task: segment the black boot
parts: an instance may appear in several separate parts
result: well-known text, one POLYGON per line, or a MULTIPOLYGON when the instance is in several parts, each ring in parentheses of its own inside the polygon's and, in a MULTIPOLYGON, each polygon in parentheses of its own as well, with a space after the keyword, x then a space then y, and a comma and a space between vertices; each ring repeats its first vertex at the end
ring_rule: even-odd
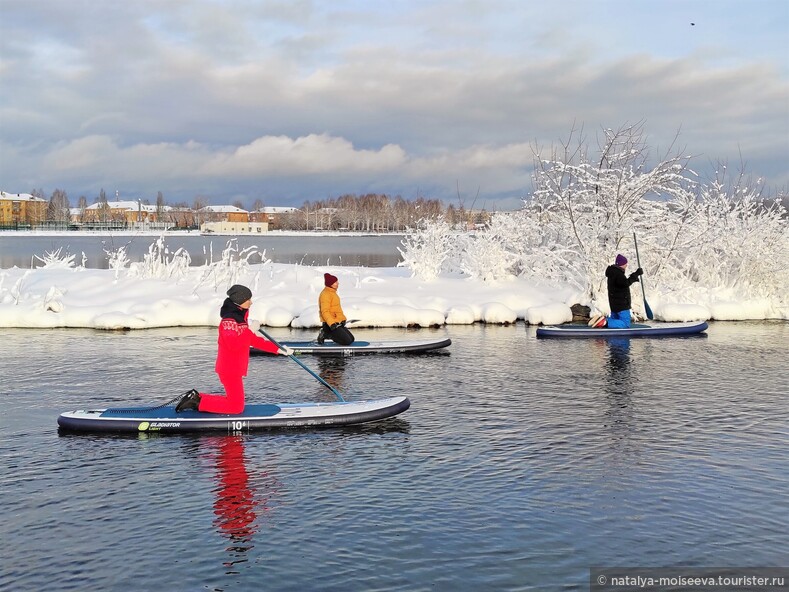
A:
POLYGON ((179 412, 187 410, 199 410, 199 405, 201 398, 199 392, 195 388, 186 393, 176 406, 175 411, 179 412))
POLYGON ((325 333, 323 325, 320 330, 316 340, 318 344, 323 344, 325 340, 325 333))

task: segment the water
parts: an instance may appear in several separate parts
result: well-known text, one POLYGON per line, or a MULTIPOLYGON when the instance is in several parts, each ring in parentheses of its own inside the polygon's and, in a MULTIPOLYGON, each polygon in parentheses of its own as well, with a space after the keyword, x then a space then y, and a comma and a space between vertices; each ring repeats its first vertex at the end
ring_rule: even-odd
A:
MULTIPOLYGON (((2 572, 0 590, 300 591, 305 590, 588 590, 589 566, 785 566, 789 536, 788 380, 789 326, 781 322, 712 323, 706 337, 631 340, 615 343, 592 340, 537 340, 532 326, 458 326, 414 332, 393 329, 357 331, 358 338, 394 339, 447 333, 454 342, 448 350, 430 355, 363 356, 337 360, 301 359, 350 399, 406 393, 413 404, 404 414, 377 424, 309 431, 275 431, 242 436, 60 436, 56 428, 57 414, 69 409, 163 401, 191 387, 219 388, 213 369, 215 329, 183 328, 120 333, 76 330, 4 330, 0 371, 4 413, 0 416, 2 572)), ((333 394, 286 357, 254 357, 247 380, 248 399, 260 401, 332 400, 333 394)), ((272 328, 274 338, 302 338, 313 333, 272 328)))
MULTIPOLYGON (((395 267, 402 259, 397 249, 401 245, 402 235, 350 236, 314 236, 308 235, 288 236, 266 235, 262 236, 240 236, 234 239, 239 249, 254 246, 269 259, 276 263, 315 265, 361 266, 368 267, 395 267)), ((109 267, 107 254, 125 246, 127 255, 132 262, 140 262, 158 237, 149 235, 131 236, 126 235, 112 236, 101 235, 45 236, 14 234, 0 236, 0 268, 20 267, 25 269, 42 263, 33 256, 43 258, 46 253, 61 250, 61 255, 75 255, 75 264, 81 265, 83 253, 86 257, 85 267, 105 270, 109 267)), ((164 240, 170 255, 183 247, 190 255, 192 265, 204 265, 208 259, 219 260, 231 236, 167 235, 164 240)), ((258 263, 259 259, 253 258, 251 263, 258 263)))

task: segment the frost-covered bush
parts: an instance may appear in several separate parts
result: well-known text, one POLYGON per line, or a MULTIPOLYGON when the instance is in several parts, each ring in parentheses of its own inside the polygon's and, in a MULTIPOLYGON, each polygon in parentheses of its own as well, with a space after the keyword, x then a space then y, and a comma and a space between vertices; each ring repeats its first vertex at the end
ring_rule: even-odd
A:
POLYGON ((747 298, 767 298, 787 304, 787 287, 789 283, 789 232, 786 209, 778 199, 764 200, 760 184, 745 182, 741 176, 733 185, 725 182, 725 169, 714 181, 701 187, 691 218, 693 224, 679 237, 680 245, 662 251, 664 263, 659 266, 658 277, 664 278, 681 287, 700 286, 730 289, 747 298))
POLYGON ((455 242, 456 246, 453 250, 453 256, 448 260, 454 269, 471 278, 476 278, 486 281, 493 281, 512 276, 517 270, 517 265, 520 259, 520 242, 517 235, 511 234, 509 219, 502 217, 498 220, 494 217, 486 231, 455 235, 455 242))
POLYGON ((414 276, 427 281, 434 279, 440 274, 444 265, 453 249, 456 248, 455 239, 455 234, 451 232, 449 224, 443 220, 432 220, 423 219, 418 223, 417 227, 407 234, 402 241, 403 248, 397 248, 404 260, 398 265, 407 267, 411 270, 414 276))
POLYGON ((70 255, 61 248, 59 248, 55 251, 47 251, 42 258, 34 254, 34 258, 39 260, 43 265, 38 266, 39 268, 50 269, 70 269, 75 267, 75 255, 70 255))
POLYGON ((186 276, 191 262, 191 257, 185 249, 181 248, 171 254, 164 241, 164 237, 160 237, 150 245, 148 251, 144 256, 142 262, 130 264, 129 277, 144 279, 180 279, 186 276))
POLYGON ((261 254, 254 245, 239 251, 237 239, 231 239, 227 243, 218 260, 213 261, 213 252, 212 248, 194 290, 196 291, 202 284, 209 282, 213 284, 214 290, 223 289, 239 282, 249 272, 250 260, 253 256, 259 256, 263 264, 270 262, 265 257, 265 251, 261 254))
POLYGON ((486 281, 495 281, 512 275, 512 267, 517 258, 515 254, 507 248, 507 241, 502 239, 500 235, 490 232, 483 232, 458 236, 459 256, 456 266, 459 271, 470 278, 476 278, 486 281))
POLYGON ((113 250, 109 250, 105 249, 104 251, 108 258, 109 269, 114 270, 115 278, 118 279, 120 271, 126 269, 130 264, 130 260, 127 254, 126 245, 113 250))

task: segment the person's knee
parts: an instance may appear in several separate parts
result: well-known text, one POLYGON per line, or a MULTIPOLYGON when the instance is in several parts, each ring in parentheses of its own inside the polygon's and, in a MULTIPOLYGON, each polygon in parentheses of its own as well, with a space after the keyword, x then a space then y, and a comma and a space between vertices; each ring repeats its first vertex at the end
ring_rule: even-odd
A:
POLYGON ((629 309, 624 311, 619 311, 615 313, 612 313, 611 318, 614 322, 609 321, 609 327, 616 328, 629 328, 631 323, 631 318, 629 309))
POLYGON ((351 345, 354 341, 354 337, 350 331, 344 327, 341 327, 337 332, 337 342, 342 345, 351 345))

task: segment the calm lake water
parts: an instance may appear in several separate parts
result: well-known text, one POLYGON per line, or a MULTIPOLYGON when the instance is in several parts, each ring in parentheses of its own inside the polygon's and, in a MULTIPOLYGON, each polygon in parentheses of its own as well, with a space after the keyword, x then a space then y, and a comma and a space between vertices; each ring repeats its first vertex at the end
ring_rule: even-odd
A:
MULTIPOLYGON (((182 247, 190 254, 192 265, 203 265, 208 260, 219 260, 231 237, 240 250, 254 246, 269 259, 276 263, 297 263, 305 265, 324 265, 382 267, 395 267, 402 259, 397 249, 401 245, 402 235, 328 236, 314 235, 283 236, 275 235, 229 237, 225 236, 167 235, 164 241, 171 255, 182 247)), ((17 234, 0 234, 0 268, 20 267, 25 268, 42 264, 34 256, 42 257, 61 248, 61 255, 75 255, 75 263, 80 266, 84 252, 87 268, 108 269, 107 251, 113 252, 125 245, 128 258, 134 262, 141 261, 158 237, 150 235, 130 236, 126 235, 112 236, 103 235, 45 236, 17 234)), ((259 259, 253 258, 251 263, 259 263, 259 259)))
MULTIPOLYGON (((81 330, 4 330, 0 389, 4 410, 0 416, 1 590, 334 591, 589 590, 589 566, 786 566, 789 533, 788 323, 780 322, 712 323, 706 337, 622 340, 536 340, 533 326, 451 326, 434 331, 358 330, 357 337, 384 339, 447 334, 454 342, 445 352, 418 356, 394 355, 327 360, 300 358, 350 399, 406 394, 413 407, 398 417, 366 426, 225 436, 122 437, 58 435, 56 415, 68 409, 162 402, 191 387, 219 388, 213 369, 216 329, 179 328, 122 333, 81 330)), ((333 400, 332 394, 287 357, 254 357, 247 380, 249 401, 333 400)), ((275 338, 302 338, 313 333, 272 328, 275 338)))

